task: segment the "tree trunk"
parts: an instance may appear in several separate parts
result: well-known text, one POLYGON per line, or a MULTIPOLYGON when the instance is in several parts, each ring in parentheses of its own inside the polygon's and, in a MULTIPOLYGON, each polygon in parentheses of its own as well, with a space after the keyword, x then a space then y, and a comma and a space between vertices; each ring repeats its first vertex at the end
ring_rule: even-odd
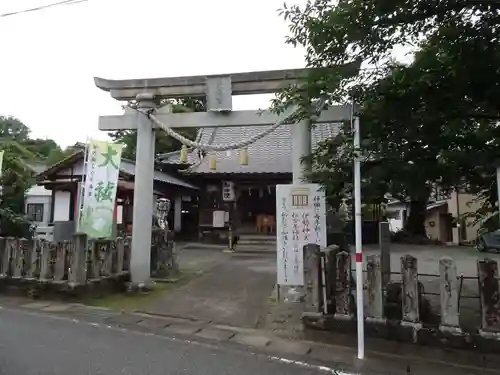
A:
POLYGON ((425 227, 425 223, 427 207, 427 200, 413 200, 413 198, 410 202, 410 210, 408 218, 405 224, 405 230, 409 233, 413 235, 420 236, 427 236, 425 227))

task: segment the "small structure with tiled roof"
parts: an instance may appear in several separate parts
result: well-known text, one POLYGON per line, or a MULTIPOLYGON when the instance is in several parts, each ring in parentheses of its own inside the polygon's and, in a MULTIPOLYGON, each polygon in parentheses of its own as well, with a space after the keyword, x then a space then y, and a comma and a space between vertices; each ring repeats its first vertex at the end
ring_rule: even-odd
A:
MULTIPOLYGON (((187 161, 183 163, 181 159, 181 152, 177 151, 159 155, 158 162, 182 169, 184 174, 191 177, 195 184, 200 187, 199 212, 199 223, 200 233, 217 231, 213 224, 213 212, 220 210, 227 212, 226 219, 232 218, 231 222, 238 233, 250 233, 255 231, 257 214, 276 215, 275 188, 277 184, 287 184, 292 182, 292 126, 280 126, 273 132, 248 146, 248 162, 245 166, 240 163, 240 156, 238 150, 211 153, 210 157, 197 149, 189 149, 187 161), (222 199, 222 186, 225 181, 234 183, 236 200, 232 203, 226 202, 222 199), (214 170, 209 159, 215 155, 216 165, 214 170)), ((254 136, 262 132, 262 127, 257 126, 241 127, 201 128, 198 133, 197 142, 205 144, 227 144, 236 143, 254 136)), ((342 125, 321 123, 311 129, 312 149, 320 142, 337 135, 342 125)))
MULTIPOLYGON (((84 150, 80 150, 38 174, 37 178, 38 184, 51 191, 50 223, 65 221, 72 222, 76 220, 78 206, 80 186, 84 178, 84 150)), ((157 169, 154 173, 154 196, 166 196, 173 202, 169 220, 173 229, 180 233, 183 220, 181 213, 182 209, 182 198, 195 196, 198 188, 184 177, 174 172, 167 173, 157 169)), ((119 170, 119 179, 117 187, 117 200, 116 217, 119 228, 127 232, 131 230, 132 222, 132 213, 135 170, 135 162, 122 158, 119 170)))

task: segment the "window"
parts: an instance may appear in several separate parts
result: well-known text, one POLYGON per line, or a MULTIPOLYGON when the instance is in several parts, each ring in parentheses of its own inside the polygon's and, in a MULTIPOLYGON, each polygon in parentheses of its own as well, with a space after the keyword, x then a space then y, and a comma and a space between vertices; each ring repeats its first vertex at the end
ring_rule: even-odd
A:
POLYGON ((37 203, 33 204, 27 204, 27 208, 26 210, 28 221, 41 222, 43 221, 44 208, 44 204, 40 203, 37 203))

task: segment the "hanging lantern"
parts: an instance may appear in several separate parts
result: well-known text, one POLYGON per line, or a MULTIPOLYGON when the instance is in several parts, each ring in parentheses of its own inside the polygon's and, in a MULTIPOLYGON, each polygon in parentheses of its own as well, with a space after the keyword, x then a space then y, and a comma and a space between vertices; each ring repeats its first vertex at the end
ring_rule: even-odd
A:
POLYGON ((215 154, 210 154, 209 159, 209 166, 211 170, 216 170, 216 159, 215 154))
POLYGON ((182 145, 182 147, 180 153, 180 163, 187 163, 188 159, 188 150, 186 146, 187 145, 182 145))
POLYGON ((248 149, 247 147, 240 149, 240 165, 248 165, 248 161, 249 157, 248 153, 248 149))

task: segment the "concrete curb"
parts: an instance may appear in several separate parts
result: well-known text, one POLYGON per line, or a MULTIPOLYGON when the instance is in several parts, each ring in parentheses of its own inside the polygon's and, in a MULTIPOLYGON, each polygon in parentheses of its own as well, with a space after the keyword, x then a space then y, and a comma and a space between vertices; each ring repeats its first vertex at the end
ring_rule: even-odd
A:
POLYGON ((132 313, 118 312, 105 308, 88 306, 77 303, 67 303, 38 301, 29 303, 25 300, 11 304, 0 301, 0 306, 13 307, 20 309, 40 312, 49 315, 62 316, 124 328, 132 331, 145 332, 158 335, 171 336, 230 345, 253 350, 283 361, 300 361, 304 363, 313 362, 332 367, 340 374, 348 375, 359 374, 423 374, 458 375, 471 373, 500 374, 499 361, 490 361, 481 366, 477 364, 458 364, 435 359, 371 351, 367 351, 367 359, 358 361, 355 348, 307 341, 291 340, 269 332, 256 329, 236 327, 173 316, 167 316, 138 311, 132 313))

